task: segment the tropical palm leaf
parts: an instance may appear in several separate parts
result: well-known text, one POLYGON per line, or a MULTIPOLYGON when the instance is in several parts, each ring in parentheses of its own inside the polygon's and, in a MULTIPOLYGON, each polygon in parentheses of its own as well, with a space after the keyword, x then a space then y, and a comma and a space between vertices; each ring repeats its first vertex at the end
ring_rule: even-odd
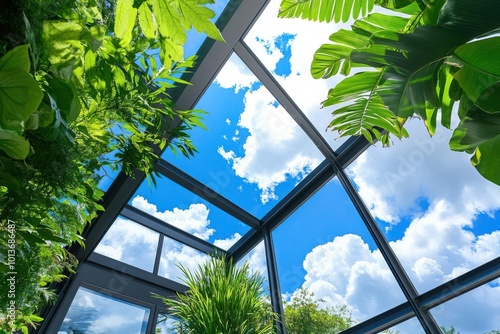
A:
POLYGON ((386 106, 378 94, 389 86, 382 85, 380 81, 383 76, 383 72, 373 71, 366 71, 354 75, 345 79, 329 92, 328 99, 323 102, 324 107, 339 103, 350 102, 349 104, 340 108, 335 110, 332 114, 334 118, 329 127, 338 131, 341 136, 354 135, 363 135, 369 142, 373 143, 375 138, 382 141, 381 131, 378 129, 383 129, 400 138, 407 135, 406 131, 401 127, 397 118, 386 106))
POLYGON ((282 18, 300 18, 314 21, 325 22, 347 22, 351 17, 355 19, 362 15, 364 18, 373 8, 376 0, 282 0, 280 7, 278 16, 282 18))
POLYGON ((361 20, 357 20, 353 25, 351 30, 346 30, 342 29, 332 34, 329 39, 332 43, 322 45, 315 53, 311 66, 311 73, 314 78, 328 78, 340 72, 344 75, 348 75, 350 71, 351 67, 366 66, 366 63, 353 61, 351 59, 351 54, 355 51, 366 51, 373 55, 382 55, 386 47, 373 46, 370 39, 374 35, 386 31, 398 32, 404 29, 408 21, 406 18, 390 16, 378 13, 374 13, 361 20))

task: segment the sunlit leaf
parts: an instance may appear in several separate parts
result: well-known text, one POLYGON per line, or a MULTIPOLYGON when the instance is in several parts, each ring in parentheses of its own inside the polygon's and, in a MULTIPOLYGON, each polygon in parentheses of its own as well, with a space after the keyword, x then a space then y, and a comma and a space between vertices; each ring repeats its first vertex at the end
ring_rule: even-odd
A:
POLYGON ((151 10, 147 2, 145 2, 139 7, 138 12, 139 23, 142 32, 146 38, 153 39, 156 37, 156 24, 155 19, 151 10))
POLYGON ((341 22, 339 21, 346 22, 350 18, 357 19, 360 15, 365 16, 373 9, 375 0, 282 0, 280 7, 278 16, 282 18, 300 18, 314 21, 325 22, 341 22))
POLYGON ((123 45, 128 45, 132 39, 132 32, 134 28, 136 20, 137 14, 137 8, 133 7, 134 0, 117 0, 116 6, 114 26, 114 32, 117 37, 121 39, 120 43, 123 45))

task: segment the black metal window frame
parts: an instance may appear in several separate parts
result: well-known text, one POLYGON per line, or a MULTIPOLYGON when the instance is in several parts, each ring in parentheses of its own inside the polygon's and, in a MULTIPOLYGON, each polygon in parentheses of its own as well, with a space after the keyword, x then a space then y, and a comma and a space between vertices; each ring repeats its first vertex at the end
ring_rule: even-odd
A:
MULTIPOLYGON (((341 333, 377 333, 414 317, 418 319, 425 333, 431 334, 442 332, 428 310, 500 277, 500 256, 423 294, 418 293, 376 222, 343 170, 371 145, 362 137, 350 138, 336 151, 332 149, 288 94, 279 84, 245 43, 243 39, 268 4, 269 0, 231 0, 217 23, 227 43, 215 43, 207 39, 200 49, 199 65, 187 79, 193 84, 172 94, 176 99, 176 105, 180 110, 193 108, 229 58, 234 52, 239 57, 299 125, 325 157, 324 161, 319 165, 261 219, 257 218, 189 175, 161 158, 156 164, 156 171, 194 193, 249 226, 250 230, 226 252, 212 244, 164 222, 127 204, 133 194, 144 180, 144 175, 137 174, 134 178, 120 174, 106 193, 103 203, 105 210, 84 232, 86 247, 73 246, 70 250, 80 262, 77 273, 58 288, 59 297, 56 303, 44 312, 46 320, 36 333, 56 333, 79 287, 84 286, 126 300, 149 306, 152 310, 147 334, 154 333, 154 324, 159 312, 166 312, 159 299, 151 298, 151 292, 173 297, 176 291, 182 293, 187 290, 184 285, 157 275, 163 236, 169 237, 206 254, 225 253, 237 262, 261 242, 265 245, 269 285, 273 308, 284 317, 272 232, 323 186, 337 176, 375 242, 398 284, 407 301, 400 305, 356 325, 341 333), (161 233, 153 272, 148 272, 93 252, 105 233, 119 215, 161 233)), ((277 332, 285 334, 286 330, 283 321, 277 323, 277 332)))

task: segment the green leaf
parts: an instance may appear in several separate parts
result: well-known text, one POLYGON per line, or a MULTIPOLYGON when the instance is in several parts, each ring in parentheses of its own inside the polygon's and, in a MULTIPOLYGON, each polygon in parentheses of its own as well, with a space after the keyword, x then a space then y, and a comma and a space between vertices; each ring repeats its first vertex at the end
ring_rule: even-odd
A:
MULTIPOLYGON (((174 7, 170 3, 172 2, 168 0, 150 0, 153 6, 153 12, 157 21, 158 25, 158 30, 161 35, 162 36, 167 39, 171 39, 173 43, 180 44, 186 44, 186 33, 185 28, 182 23, 181 18, 179 14, 174 7)), ((165 53, 170 51, 164 50, 165 53)))
POLYGON ((467 113, 455 130, 450 141, 450 149, 458 151, 465 151, 474 149, 479 145, 500 135, 500 113, 491 114, 486 112, 475 106, 473 106, 467 113))
POLYGON ((341 136, 354 135, 364 135, 371 142, 373 142, 373 136, 377 137, 378 133, 371 130, 376 127, 383 129, 400 138, 404 135, 401 129, 397 118, 385 105, 381 99, 376 93, 380 89, 379 84, 380 79, 384 73, 378 72, 361 72, 345 79, 329 92, 329 98, 323 102, 323 106, 327 106, 345 102, 351 103, 332 112, 334 118, 329 127, 339 132, 341 136))
MULTIPOLYGON (((324 78, 328 78, 338 73, 343 62, 350 63, 350 56, 352 51, 358 49, 367 48, 369 45, 369 38, 357 34, 352 31, 344 30, 342 29, 330 36, 330 40, 337 44, 324 44, 315 52, 311 67, 311 74, 315 79, 324 78)), ((343 74, 347 75, 349 71, 345 71, 343 74)), ((352 66, 346 65, 350 68, 352 66)))
POLYGON ((142 32, 146 38, 150 39, 154 39, 156 36, 156 23, 151 10, 147 2, 145 2, 139 7, 138 12, 139 23, 142 32))
POLYGON ((38 84, 31 75, 20 68, 12 68, 0 71, 0 125, 4 127, 12 121, 25 121, 29 118, 31 114, 35 112, 43 97, 43 93, 38 84))
POLYGON ((395 32, 402 31, 405 27, 408 20, 404 18, 376 13, 370 15, 366 18, 355 22, 352 27, 353 30, 345 30, 341 29, 330 36, 330 40, 336 44, 324 44, 316 52, 313 59, 311 67, 311 73, 314 78, 327 78, 337 74, 340 70, 342 74, 347 75, 351 67, 366 65, 351 58, 351 55, 355 52, 366 52, 372 54, 379 55, 383 55, 383 48, 371 47, 370 37, 378 33, 390 31, 395 32))
POLYGON ((208 2, 205 0, 178 0, 179 12, 184 19, 184 26, 189 30, 192 26, 199 32, 203 32, 213 39, 219 41, 223 41, 223 38, 219 31, 213 22, 209 21, 215 17, 215 13, 211 10, 203 5, 208 2))
POLYGON ((10 130, 0 129, 0 149, 2 150, 13 159, 24 160, 28 156, 30 149, 30 145, 28 141, 23 137, 16 132, 10 130))
POLYGON ((499 135, 479 145, 471 159, 472 163, 480 174, 485 178, 498 185, 500 185, 500 172, 499 174, 500 166, 500 135, 499 135))
POLYGON ((63 112, 68 122, 72 122, 75 121, 79 114, 81 107, 78 95, 77 96, 76 88, 72 82, 61 80, 57 78, 47 78, 48 85, 48 91, 55 101, 59 109, 59 110, 63 112))
POLYGON ((114 32, 116 36, 121 39, 120 44, 124 46, 128 45, 132 39, 132 32, 134 28, 136 20, 137 14, 137 8, 133 7, 134 0, 117 0, 116 6, 114 28, 114 32))
POLYGON ((4 170, 0 174, 0 185, 3 186, 7 187, 10 191, 14 192, 20 189, 20 185, 18 181, 9 173, 4 170))
POLYGON ((500 112, 500 82, 498 82, 485 89, 482 93, 477 99, 475 103, 478 107, 487 112, 491 113, 495 113, 500 112))
POLYGON ((300 18, 314 21, 325 22, 329 22, 333 21, 337 23, 341 21, 346 23, 351 18, 357 19, 360 16, 366 16, 373 9, 375 1, 373 0, 282 0, 279 11, 278 17, 283 18, 300 18))
POLYGON ((30 70, 29 47, 29 45, 21 45, 14 48, 8 51, 0 60, 0 71, 4 70, 15 69, 19 69, 25 72, 29 72, 30 70))

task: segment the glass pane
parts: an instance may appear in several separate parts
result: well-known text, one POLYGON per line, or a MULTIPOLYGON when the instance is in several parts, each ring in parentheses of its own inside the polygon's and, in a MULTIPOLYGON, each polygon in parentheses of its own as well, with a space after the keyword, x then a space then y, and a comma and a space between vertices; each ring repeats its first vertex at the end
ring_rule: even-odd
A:
POLYGON ((445 334, 496 334, 500 333, 500 287, 498 283, 487 284, 473 290, 448 302, 431 309, 430 311, 442 329, 446 330, 445 334))
POLYGON ((302 289, 306 290, 304 298, 310 298, 318 303, 318 307, 330 307, 341 313, 346 322, 352 325, 387 310, 404 302, 405 298, 388 267, 358 214, 338 180, 335 178, 322 188, 273 232, 273 238, 276 251, 279 278, 282 292, 289 303, 303 293, 302 289))
MULTIPOLYGON (((380 332, 382 333, 387 334, 425 334, 425 333, 419 321, 414 317, 385 331, 380 332)), ((459 333, 454 333, 457 334, 459 333)))
POLYGON ((176 334, 179 332, 175 329, 177 328, 176 324, 178 320, 178 319, 168 314, 162 313, 161 312, 158 316, 156 326, 155 334, 176 334))
POLYGON ((343 138, 339 139, 338 133, 325 130, 331 121, 331 108, 325 109, 320 108, 321 101, 326 99, 330 88, 336 85, 341 79, 337 76, 328 80, 315 80, 310 73, 310 67, 315 51, 323 44, 329 41, 329 37, 333 32, 346 24, 328 24, 298 19, 279 19, 278 14, 281 0, 272 0, 247 35, 244 40, 258 57, 279 83, 284 88, 314 125, 334 149, 338 147, 347 139, 343 138))
POLYGON ((196 108, 207 111, 204 122, 208 130, 196 129, 190 134, 199 152, 191 159, 174 156, 169 150, 163 154, 163 158, 175 165, 255 216, 261 217, 324 159, 321 154, 300 128, 236 55, 232 56, 198 103, 196 108))
POLYGON ((112 297, 99 293, 83 287, 80 287, 66 315, 58 333, 64 333, 71 334, 75 333, 84 334, 145 334, 150 310, 146 308, 112 297))
POLYGON ((145 181, 133 196, 129 204, 167 223, 183 230, 199 238, 207 241, 217 246, 227 250, 248 231, 250 227, 191 192, 180 186, 166 177, 157 178, 157 187, 152 189, 145 181))
POLYGON ((192 272, 196 270, 198 266, 208 260, 209 256, 183 244, 167 237, 164 237, 159 269, 158 275, 159 275, 178 282, 183 283, 184 276, 181 271, 178 265, 180 264, 185 268, 192 272))
POLYGON ((150 272, 153 271, 159 238, 159 233, 155 232, 144 226, 120 216, 111 226, 94 251, 114 259, 150 272))
POLYGON ((408 123, 410 138, 395 142, 392 148, 383 148, 378 145, 369 149, 353 163, 348 172, 358 189, 359 193, 391 243, 393 249, 419 291, 424 292, 498 256, 500 252, 500 187, 482 178, 471 165, 468 154, 451 151, 448 144, 452 131, 438 127, 436 136, 430 138, 422 123, 416 119, 408 123))
POLYGON ((251 272, 260 274, 264 279, 263 289, 266 294, 269 294, 269 287, 267 267, 267 263, 265 250, 264 241, 262 241, 241 259, 237 262, 236 266, 241 266, 243 263, 248 262, 249 266, 251 272))

